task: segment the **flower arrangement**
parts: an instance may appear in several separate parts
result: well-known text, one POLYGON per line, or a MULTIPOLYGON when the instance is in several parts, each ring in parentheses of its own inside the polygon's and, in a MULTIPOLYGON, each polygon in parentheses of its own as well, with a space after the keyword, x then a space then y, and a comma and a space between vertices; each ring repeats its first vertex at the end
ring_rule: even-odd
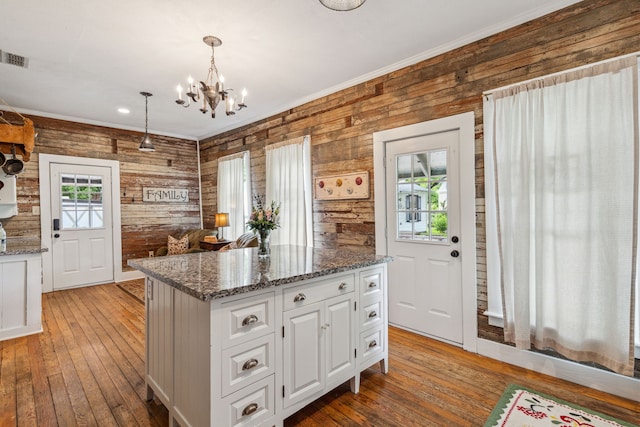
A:
POLYGON ((280 205, 273 201, 271 202, 270 206, 265 206, 264 195, 254 195, 254 205, 247 225, 250 230, 261 232, 274 230, 279 227, 279 213, 280 205))

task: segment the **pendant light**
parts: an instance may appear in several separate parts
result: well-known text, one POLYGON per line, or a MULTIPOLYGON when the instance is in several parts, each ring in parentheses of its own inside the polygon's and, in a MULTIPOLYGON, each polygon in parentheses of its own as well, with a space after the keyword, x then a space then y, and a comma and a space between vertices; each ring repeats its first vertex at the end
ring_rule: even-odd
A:
POLYGON ((154 152, 155 148, 148 134, 148 97, 153 95, 148 92, 141 92, 139 93, 145 97, 145 132, 141 140, 138 150, 142 152, 154 152))

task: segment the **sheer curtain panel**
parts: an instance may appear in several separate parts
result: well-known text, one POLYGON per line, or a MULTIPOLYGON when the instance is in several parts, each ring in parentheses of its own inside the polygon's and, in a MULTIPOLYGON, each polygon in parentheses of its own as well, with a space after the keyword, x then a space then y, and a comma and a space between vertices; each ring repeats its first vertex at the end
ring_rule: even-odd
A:
POLYGON ((224 229, 224 236, 226 240, 235 240, 242 234, 246 232, 246 223, 250 209, 250 189, 248 188, 249 182, 247 175, 248 170, 249 156, 248 151, 220 158, 218 161, 218 180, 217 193, 218 199, 217 206, 218 212, 229 212, 229 226, 224 229))
POLYGON ((312 209, 312 196, 310 146, 310 136, 306 136, 271 145, 266 147, 266 202, 270 204, 272 200, 280 204, 280 227, 271 233, 271 244, 286 244, 306 246, 313 246, 312 209))
POLYGON ((638 156, 637 61, 634 56, 522 84, 492 93, 485 101, 485 158, 487 201, 487 240, 488 279, 501 281, 506 340, 521 348, 552 349, 573 360, 597 363, 624 375, 633 375, 633 300, 637 239, 637 160, 638 156))

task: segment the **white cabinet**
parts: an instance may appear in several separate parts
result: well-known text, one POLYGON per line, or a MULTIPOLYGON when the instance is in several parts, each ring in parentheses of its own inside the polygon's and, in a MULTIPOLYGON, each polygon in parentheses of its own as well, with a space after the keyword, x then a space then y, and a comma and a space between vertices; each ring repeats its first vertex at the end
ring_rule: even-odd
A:
POLYGON ((386 362, 386 264, 354 270, 205 302, 152 278, 147 278, 147 369, 146 382, 150 399, 155 393, 169 411, 170 425, 191 426, 281 426, 285 418, 345 381, 351 380, 352 390, 357 392, 360 372, 378 361, 386 362))
POLYGON ((42 310, 42 282, 41 253, 36 254, 21 254, 0 256, 0 340, 10 339, 35 333, 42 332, 41 314, 42 310))
POLYGON ((354 289, 355 273, 321 280, 311 284, 292 287, 284 291, 285 307, 300 306, 283 312, 284 382, 284 407, 288 407, 330 387, 337 385, 355 376, 355 294, 354 289))
POLYGON ((359 299, 360 297, 358 350, 359 360, 358 365, 360 372, 377 362, 379 362, 382 373, 388 373, 387 323, 386 271, 384 265, 360 271, 358 277, 359 299))
POLYGON ((146 282, 146 296, 145 300, 146 310, 146 369, 147 399, 151 400, 155 394, 168 409, 173 398, 173 295, 174 289, 155 279, 147 277, 146 282))

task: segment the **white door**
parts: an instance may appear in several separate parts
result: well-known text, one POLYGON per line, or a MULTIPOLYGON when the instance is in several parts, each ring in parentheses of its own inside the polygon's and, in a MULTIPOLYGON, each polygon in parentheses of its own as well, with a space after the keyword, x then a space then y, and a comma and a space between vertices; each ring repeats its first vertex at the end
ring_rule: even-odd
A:
POLYGON ((463 343, 462 302, 462 290, 460 250, 459 131, 455 129, 431 134, 412 136, 385 143, 386 167, 386 183, 387 253, 395 259, 389 265, 389 322, 399 326, 455 343, 463 343))
POLYGON ((107 167, 54 163, 50 163, 50 183, 52 230, 53 289, 56 290, 92 284, 111 282, 114 280, 111 188, 111 168, 107 167))

